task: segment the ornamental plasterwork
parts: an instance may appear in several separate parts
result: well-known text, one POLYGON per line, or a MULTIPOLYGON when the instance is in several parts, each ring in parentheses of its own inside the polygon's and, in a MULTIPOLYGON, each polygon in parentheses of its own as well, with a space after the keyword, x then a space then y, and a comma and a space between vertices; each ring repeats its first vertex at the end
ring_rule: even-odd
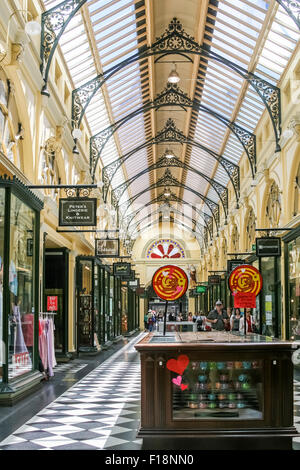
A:
POLYGON ((256 224, 255 215, 253 210, 251 206, 250 208, 247 221, 246 234, 246 249, 250 249, 255 240, 255 232, 256 224))
POLYGON ((278 185, 273 180, 271 187, 269 191, 269 194, 266 205, 266 217, 270 227, 278 227, 280 219, 281 213, 281 200, 280 191, 278 185))
POLYGON ((238 253, 239 249, 239 235, 238 230, 236 225, 235 224, 232 230, 231 238, 232 248, 232 252, 237 253, 238 253))

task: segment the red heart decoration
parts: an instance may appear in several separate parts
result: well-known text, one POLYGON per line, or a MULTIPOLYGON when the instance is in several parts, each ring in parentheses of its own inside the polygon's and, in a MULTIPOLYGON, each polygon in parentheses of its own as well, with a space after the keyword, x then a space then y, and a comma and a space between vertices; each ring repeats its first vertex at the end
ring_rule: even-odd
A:
POLYGON ((184 355, 180 355, 177 359, 171 359, 167 361, 167 365, 166 363, 168 369, 178 374, 178 375, 182 375, 184 371, 189 363, 190 362, 188 356, 184 355))
POLYGON ((181 384, 181 386, 180 386, 182 391, 183 391, 188 388, 188 385, 181 384))

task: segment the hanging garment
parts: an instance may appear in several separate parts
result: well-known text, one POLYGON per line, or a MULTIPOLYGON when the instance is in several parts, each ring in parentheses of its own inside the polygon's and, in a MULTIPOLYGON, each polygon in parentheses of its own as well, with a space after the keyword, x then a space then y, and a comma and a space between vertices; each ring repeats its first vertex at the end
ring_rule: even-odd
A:
POLYGON ((31 347, 33 346, 34 334, 34 314, 25 314, 22 318, 22 329, 25 342, 27 347, 31 347))
POLYGON ((52 344, 53 338, 51 328, 51 324, 52 320, 46 320, 47 341, 48 364, 48 374, 50 377, 54 376, 53 369, 53 359, 52 344))
POLYGON ((45 320, 41 319, 39 321, 39 331, 40 329, 41 333, 39 336, 39 353, 45 370, 47 370, 48 366, 48 356, 47 339, 45 327, 45 320))
POLYGON ((16 323, 15 344, 14 354, 15 352, 15 354, 28 352, 27 346, 26 346, 23 334, 21 323, 21 319, 19 306, 15 305, 13 308, 13 313, 14 319, 16 323))

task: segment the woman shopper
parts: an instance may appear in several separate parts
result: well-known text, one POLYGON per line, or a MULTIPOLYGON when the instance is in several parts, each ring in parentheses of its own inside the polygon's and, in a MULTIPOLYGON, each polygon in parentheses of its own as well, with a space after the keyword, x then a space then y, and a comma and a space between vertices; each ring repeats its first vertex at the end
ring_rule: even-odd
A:
MULTIPOLYGON (((255 323, 252 314, 252 309, 250 308, 246 308, 245 314, 246 318, 246 331, 247 333, 251 333, 255 332, 255 323)), ((244 332, 244 317, 242 317, 240 321, 240 332, 244 332)))
POLYGON ((242 317, 239 308, 234 308, 233 311, 233 313, 230 318, 230 330, 233 331, 240 331, 240 325, 242 317))

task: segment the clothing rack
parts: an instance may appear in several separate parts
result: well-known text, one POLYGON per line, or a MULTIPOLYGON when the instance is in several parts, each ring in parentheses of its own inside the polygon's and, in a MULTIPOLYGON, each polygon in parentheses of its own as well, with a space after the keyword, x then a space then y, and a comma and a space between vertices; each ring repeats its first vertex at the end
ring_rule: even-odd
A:
POLYGON ((39 316, 46 316, 53 315, 57 315, 57 312, 41 312, 40 311, 39 316))

